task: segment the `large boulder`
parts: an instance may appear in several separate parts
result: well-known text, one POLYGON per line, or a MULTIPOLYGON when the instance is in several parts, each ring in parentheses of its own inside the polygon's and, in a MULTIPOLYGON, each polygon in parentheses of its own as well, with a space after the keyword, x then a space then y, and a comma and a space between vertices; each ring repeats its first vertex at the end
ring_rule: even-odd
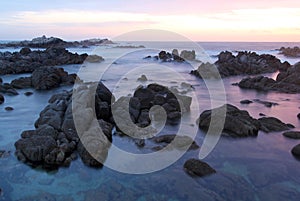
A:
POLYGON ((32 87, 32 78, 30 77, 20 77, 22 78, 18 78, 14 80, 12 80, 11 85, 12 86, 15 88, 19 89, 30 88, 32 87))
POLYGON ((79 64, 83 63, 87 56, 87 54, 78 55, 77 53, 74 54, 63 48, 55 47, 50 47, 42 51, 38 50, 32 51, 28 48, 23 48, 20 52, 8 53, 10 52, 0 53, 0 74, 12 74, 29 73, 33 72, 37 68, 41 67, 52 66, 70 64, 79 64))
POLYGON ((76 77, 72 75, 70 75, 65 71, 61 68, 51 67, 43 68, 43 67, 37 69, 33 71, 31 79, 32 86, 36 89, 41 90, 45 90, 54 88, 58 87, 62 84, 73 84, 75 81, 76 77))
MULTIPOLYGON (((228 104, 212 110, 207 110, 202 113, 201 114, 198 120, 200 128, 205 130, 209 128, 211 121, 212 117, 213 118, 217 121, 222 121, 220 120, 225 119, 224 126, 222 130, 222 134, 224 135, 228 135, 234 137, 240 137, 257 136, 258 132, 260 128, 260 124, 259 121, 251 117, 247 111, 241 110, 234 106, 229 104, 228 104)), ((215 126, 219 126, 221 125, 217 125, 215 126)))
MULTIPOLYGON (((105 94, 110 97, 106 103, 110 108, 112 95, 106 87, 101 83, 89 83, 78 87, 75 94, 71 91, 66 91, 52 96, 49 100, 49 104, 42 110, 38 119, 35 123, 36 129, 22 132, 21 137, 15 144, 17 157, 20 160, 34 166, 39 165, 43 167, 52 169, 62 166, 68 166, 76 157, 76 153, 78 152, 84 163, 90 166, 102 166, 101 162, 105 160, 112 138, 111 133, 113 127, 111 123, 101 119, 93 119, 93 109, 98 101, 105 102, 105 94), (79 123, 85 123, 80 127, 76 127, 74 121, 74 116, 79 123), (91 149, 96 154, 90 155, 91 149), (97 97, 102 97, 101 100, 97 97)), ((107 119, 111 119, 111 113, 109 113, 107 119)), ((101 110, 94 113, 103 112, 101 110)))
POLYGON ((300 139, 300 132, 298 131, 286 131, 288 132, 284 132, 283 135, 284 136, 288 138, 296 139, 300 139))
POLYGON ((201 114, 198 120, 199 126, 202 129, 207 130, 210 126, 218 128, 222 127, 222 135, 228 135, 234 137, 240 137, 257 136, 259 130, 267 133, 272 132, 277 132, 287 130, 295 127, 290 124, 286 124, 274 117, 263 117, 259 119, 254 119, 256 118, 251 117, 247 111, 241 110, 234 106, 229 104, 227 104, 220 107, 211 110, 207 110, 202 113, 201 114), (217 124, 215 125, 210 125, 213 117, 215 124, 216 122, 221 123, 225 118, 224 125, 217 124))

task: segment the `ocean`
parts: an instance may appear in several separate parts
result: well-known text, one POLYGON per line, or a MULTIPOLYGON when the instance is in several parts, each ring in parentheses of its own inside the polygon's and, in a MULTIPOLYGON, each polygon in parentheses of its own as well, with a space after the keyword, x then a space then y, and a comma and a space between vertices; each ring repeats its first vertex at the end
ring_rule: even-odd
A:
MULTIPOLYGON (((14 144, 20 137, 21 132, 25 130, 34 129, 34 123, 52 95, 63 90, 71 90, 69 85, 52 90, 46 91, 38 91, 31 89, 19 89, 19 96, 5 96, 5 103, 0 106, 0 150, 6 150, 12 152, 9 157, 0 159, 0 186, 2 190, 0 200, 72 200, 76 201, 87 200, 136 200, 140 201, 157 200, 179 201, 208 200, 255 200, 259 201, 292 200, 298 201, 300 197, 300 174, 299 169, 300 161, 293 157, 290 151, 299 141, 286 138, 282 136, 282 132, 264 133, 260 131, 257 137, 240 139, 225 137, 221 137, 213 150, 203 160, 215 169, 218 173, 202 178, 194 178, 185 173, 182 166, 188 158, 198 158, 199 149, 186 152, 183 156, 167 167, 143 174, 131 174, 118 171, 118 167, 109 167, 104 164, 103 168, 96 169, 85 166, 80 159, 72 162, 70 167, 49 171, 30 167, 17 160, 14 154, 14 144), (28 97, 23 94, 27 91, 32 91, 33 95, 28 97), (14 111, 4 111, 7 106, 13 107, 14 111)), ((173 48, 190 50, 195 49, 198 60, 214 62, 221 51, 254 51, 260 54, 271 54, 283 61, 287 61, 293 64, 298 63, 300 59, 290 58, 280 55, 278 49, 283 46, 300 46, 300 43, 226 42, 200 42, 196 43, 178 42, 144 42, 121 42, 122 45, 142 45, 146 48, 118 48, 112 45, 84 48, 68 48, 71 52, 101 55, 106 61, 99 63, 85 63, 81 65, 70 65, 60 66, 70 73, 77 73, 83 81, 102 81, 114 94, 117 98, 128 94, 132 94, 139 85, 145 85, 154 82, 181 90, 181 83, 189 83, 194 87, 194 91, 188 91, 186 95, 193 96, 193 101, 191 111, 184 120, 186 135, 196 131, 195 141, 201 146, 205 137, 203 131, 197 129, 196 120, 203 111, 222 104, 226 102, 248 111, 252 117, 259 118, 259 113, 276 117, 284 122, 293 124, 296 130, 300 130, 300 121, 296 118, 300 110, 300 94, 285 94, 273 92, 259 92, 252 90, 243 90, 231 84, 240 81, 244 76, 236 76, 223 79, 220 85, 198 79, 188 73, 199 66, 199 62, 181 63, 165 63, 143 58, 149 55, 154 56, 161 50, 172 51, 173 48), (279 105, 269 108, 257 103, 246 105, 239 104, 242 99, 257 99, 279 103, 279 105), (143 74, 147 75, 148 81, 144 83, 136 81, 143 74), (223 88, 226 93, 220 98, 223 88)), ((113 143, 119 149, 140 154, 148 153, 152 143, 146 141, 145 148, 139 149, 130 138, 113 135, 113 143)), ((163 133, 167 134, 177 134, 179 127, 167 126, 163 133)), ((3 82, 9 82, 13 79, 28 75, 2 75, 3 82)), ((110 151, 107 161, 113 160, 118 157, 116 152, 110 151)), ((133 161, 132 168, 142 166, 141 161, 133 161)), ((9 51, 20 51, 13 48, 3 48, 0 52, 9 51)), ((277 73, 272 73, 265 76, 276 78, 277 73)))

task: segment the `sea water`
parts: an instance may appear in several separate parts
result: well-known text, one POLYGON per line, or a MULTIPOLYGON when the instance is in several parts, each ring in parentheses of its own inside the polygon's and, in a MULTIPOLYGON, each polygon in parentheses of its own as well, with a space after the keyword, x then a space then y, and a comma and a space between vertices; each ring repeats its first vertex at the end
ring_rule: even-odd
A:
MULTIPOLYGON (((10 157, 0 159, 0 186, 2 193, 0 200, 135 200, 270 200, 300 200, 300 182, 299 161, 293 157, 290 151, 299 141, 283 137, 281 132, 266 133, 260 132, 257 137, 240 139, 221 137, 212 152, 203 160, 215 169, 218 173, 202 178, 194 178, 186 174, 183 169, 184 162, 190 158, 198 158, 199 150, 188 151, 179 159, 168 167, 152 173, 144 174, 125 174, 104 166, 100 169, 88 168, 78 159, 72 162, 70 167, 49 172, 39 169, 34 169, 18 161, 14 155, 14 144, 19 138, 23 130, 34 129, 34 123, 52 95, 63 90, 69 90, 73 87, 63 87, 47 91, 37 91, 33 89, 26 89, 18 90, 19 96, 5 96, 5 103, 0 106, 0 149, 12 152, 10 157), (15 110, 9 112, 3 109, 8 106, 12 106, 15 110), (28 97, 23 94, 28 91, 32 91, 33 95, 28 97)), ((98 54, 104 57, 105 61, 101 63, 60 66, 71 73, 77 73, 85 81, 94 81, 101 80, 117 96, 132 94, 137 86, 157 82, 163 85, 176 88, 180 91, 187 90, 181 87, 182 82, 191 84, 195 90, 187 91, 187 95, 195 95, 191 111, 199 109, 199 114, 191 113, 185 117, 190 121, 186 131, 187 135, 197 129, 196 120, 200 113, 207 109, 211 109, 211 102, 216 101, 216 105, 224 103, 221 100, 213 100, 208 90, 208 83, 193 76, 188 73, 199 64, 195 63, 163 63, 151 59, 142 59, 149 55, 157 55, 160 50, 172 51, 172 48, 192 50, 188 43, 135 42, 130 44, 143 45, 147 48, 130 49, 116 48, 112 45, 88 48, 68 48, 72 52, 94 54, 98 54), (143 83, 136 81, 143 73, 149 78, 147 82, 143 83)), ((286 94, 271 92, 258 92, 254 90, 243 90, 231 84, 239 81, 245 76, 236 76, 229 78, 225 78, 220 86, 224 86, 226 102, 248 111, 254 118, 259 118, 259 113, 279 118, 284 122, 293 124, 296 130, 300 130, 300 123, 296 116, 300 111, 300 96, 296 94, 286 94), (257 103, 246 105, 239 104, 242 99, 256 99, 275 102, 280 105, 269 108, 257 103)), ((235 51, 255 51, 260 54, 265 53, 272 54, 278 57, 283 61, 288 61, 292 64, 297 63, 298 59, 287 58, 278 54, 277 49, 283 46, 295 46, 300 44, 292 43, 203 43, 199 43, 201 51, 196 51, 198 60, 216 60, 215 55, 224 50, 235 51)), ((147 140, 145 148, 139 149, 130 138, 113 135, 113 143, 121 149, 131 152, 143 154, 153 146, 147 140)), ((200 129, 194 139, 201 147, 205 135, 200 129)), ((1 77, 6 83, 14 79, 25 75, 6 75, 1 77)), ((170 126, 164 130, 164 134, 176 134, 178 128, 170 126)), ((112 159, 117 156, 110 152, 107 158, 112 159)), ((217 85, 211 93, 216 93, 219 89, 217 85)), ((271 77, 277 77, 275 73, 265 75, 271 77)), ((141 164, 132 162, 132 168, 141 164)))

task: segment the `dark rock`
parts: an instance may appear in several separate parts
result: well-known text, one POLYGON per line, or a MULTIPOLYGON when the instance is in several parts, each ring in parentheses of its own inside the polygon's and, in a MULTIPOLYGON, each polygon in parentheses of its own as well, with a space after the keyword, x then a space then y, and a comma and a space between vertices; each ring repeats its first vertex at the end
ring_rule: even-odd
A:
POLYGON ((1 94, 0 95, 0 104, 3 104, 5 100, 4 96, 1 94))
POLYGON ((285 132, 282 134, 286 137, 294 139, 300 139, 300 132, 298 131, 287 131, 289 132, 285 132))
POLYGON ((277 103, 267 101, 263 101, 258 99, 254 99, 255 102, 265 105, 266 107, 270 107, 280 105, 277 103))
POLYGON ((7 107, 5 107, 6 112, 7 111, 11 111, 15 109, 14 108, 9 106, 7 107))
POLYGON ((91 63, 98 63, 104 61, 103 57, 102 57, 98 55, 90 55, 84 60, 91 63))
MULTIPOLYGON (((109 141, 112 141, 112 124, 101 119, 89 120, 89 115, 93 107, 93 101, 88 97, 85 96, 90 94, 89 86, 90 87, 96 90, 97 86, 100 86, 92 97, 101 97, 109 92, 110 97, 108 101, 111 101, 112 94, 109 91, 103 84, 93 83, 89 84, 84 84, 78 87, 78 93, 74 94, 66 91, 52 96, 49 100, 49 104, 41 111, 39 119, 35 123, 36 130, 23 131, 21 135, 22 138, 15 143, 16 149, 16 155, 18 159, 32 166, 41 165, 45 168, 52 169, 62 166, 68 167, 72 160, 76 159, 75 152, 77 151, 83 161, 86 165, 98 167, 101 166, 107 155, 109 146, 110 145, 109 141), (74 115, 79 115, 87 122, 84 128, 80 128, 76 129, 73 120, 74 115), (72 100, 75 100, 80 107, 72 108, 72 100), (87 149, 87 147, 96 151, 91 155, 87 149), (76 131, 80 132, 81 137, 76 131)), ((111 119, 111 115, 107 119, 111 119)))
POLYGON ((286 93, 300 93, 300 62, 298 63, 297 63, 293 66, 289 68, 285 71, 284 72, 280 72, 277 77, 276 80, 262 76, 255 77, 251 78, 249 77, 244 79, 240 81, 239 86, 239 87, 249 89, 253 89, 265 91, 276 91, 286 93))
POLYGON ((274 117, 263 117, 259 119, 258 120, 260 124, 260 130, 261 130, 267 133, 270 132, 276 132, 288 130, 295 127, 292 125, 283 123, 283 122, 278 119, 274 117))
POLYGON ((148 80, 146 76, 143 74, 144 75, 140 75, 142 76, 138 78, 137 81, 144 82, 148 80))
POLYGON ((3 80, 0 76, 0 84, 4 83, 3 82, 3 80))
POLYGON ((0 158, 6 158, 10 156, 10 151, 0 150, 0 158))
POLYGON ((282 54, 287 57, 300 57, 300 48, 295 46, 296 47, 290 48, 292 47, 286 47, 288 48, 282 47, 280 49, 280 54, 282 54))
POLYGON ((81 64, 87 58, 87 54, 80 55, 71 53, 64 48, 50 47, 43 51, 38 50, 34 51, 30 51, 30 53, 28 49, 22 49, 21 52, 7 53, 0 53, 0 74, 12 74, 29 73, 33 72, 36 68, 50 66, 70 64, 81 64))
POLYGON ((0 92, 8 95, 14 95, 12 96, 17 95, 19 94, 10 84, 6 83, 5 83, 1 85, 0 86, 0 92))
POLYGON ((50 67, 44 68, 46 67, 42 68, 39 68, 33 71, 32 76, 32 86, 36 89, 41 90, 45 90, 55 88, 61 85, 62 84, 72 84, 74 83, 76 78, 72 78, 72 81, 69 80, 70 78, 67 72, 62 69, 63 68, 50 67))
POLYGON ((253 101, 247 100, 241 100, 240 103, 243 104, 249 104, 253 103, 253 101))
POLYGON ((174 134, 170 134, 168 135, 156 136, 151 139, 154 140, 155 143, 162 143, 171 144, 172 148, 180 149, 184 149, 189 147, 191 149, 198 149, 199 147, 195 141, 193 139, 188 136, 181 136, 174 134))
POLYGON ((33 92, 27 91, 29 92, 25 92, 24 94, 25 96, 29 96, 33 95, 33 92))
POLYGON ((190 51, 186 50, 182 50, 184 51, 181 51, 180 56, 182 58, 185 60, 195 60, 196 59, 196 55, 194 50, 190 51))
POLYGON ((206 163, 201 161, 202 160, 196 159, 190 159, 185 162, 184 167, 185 171, 192 176, 199 176, 201 177, 216 173, 216 171, 206 163))
POLYGON ((238 52, 237 56, 235 56, 230 52, 226 51, 222 52, 218 55, 218 60, 213 64, 218 68, 211 67, 214 65, 212 64, 201 64, 197 70, 194 70, 190 73, 202 78, 205 74, 204 78, 210 78, 209 76, 215 78, 219 76, 224 77, 232 76, 237 75, 253 75, 258 74, 275 72, 279 70, 286 71, 290 66, 290 64, 286 62, 282 63, 279 59, 272 55, 266 54, 259 55, 254 52, 238 52))
POLYGON ((135 139, 134 142, 136 145, 136 146, 140 147, 144 147, 145 145, 145 140, 143 139, 135 139))
POLYGON ((23 47, 20 51, 20 54, 25 55, 29 55, 27 54, 31 53, 31 49, 26 47, 24 49, 23 47))
POLYGON ((297 115, 298 119, 300 119, 300 113, 297 115))
POLYGON ((30 77, 22 77, 17 79, 16 79, 11 82, 11 86, 13 86, 13 87, 18 89, 31 88, 32 86, 32 78, 30 77))
MULTIPOLYGON (((250 116, 248 112, 243 110, 240 110, 236 107, 232 105, 226 104, 228 105, 223 105, 222 107, 216 108, 212 110, 207 110, 203 112, 200 116, 198 120, 200 129, 205 129, 205 130, 209 128, 212 116, 212 111, 214 114, 213 118, 215 118, 215 120, 219 121, 225 118, 225 121, 223 129, 223 134, 226 134, 233 137, 240 137, 257 136, 260 125, 259 121, 258 121, 250 116)), ((218 126, 223 126, 221 125, 215 125, 218 126)))
POLYGON ((296 145, 296 146, 292 148, 291 152, 294 156, 299 157, 300 157, 300 144, 296 145))
POLYGON ((261 113, 259 113, 259 116, 267 116, 265 114, 261 113))

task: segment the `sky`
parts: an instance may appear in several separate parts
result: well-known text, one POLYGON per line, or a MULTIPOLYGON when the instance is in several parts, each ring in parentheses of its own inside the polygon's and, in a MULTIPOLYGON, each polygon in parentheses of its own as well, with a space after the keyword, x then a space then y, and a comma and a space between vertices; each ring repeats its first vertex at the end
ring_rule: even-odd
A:
POLYGON ((0 40, 14 40, 31 39, 42 35, 59 37, 68 40, 77 40, 89 38, 113 38, 125 33, 137 30, 150 29, 157 29, 170 31, 184 36, 194 41, 267 41, 274 42, 278 41, 287 42, 300 42, 300 0, 236 0, 232 1, 224 0, 138 0, 75 0, 69 1, 53 0, 49 1, 35 0, 16 0, 12 1, 2 0, 0 3, 0 40))

